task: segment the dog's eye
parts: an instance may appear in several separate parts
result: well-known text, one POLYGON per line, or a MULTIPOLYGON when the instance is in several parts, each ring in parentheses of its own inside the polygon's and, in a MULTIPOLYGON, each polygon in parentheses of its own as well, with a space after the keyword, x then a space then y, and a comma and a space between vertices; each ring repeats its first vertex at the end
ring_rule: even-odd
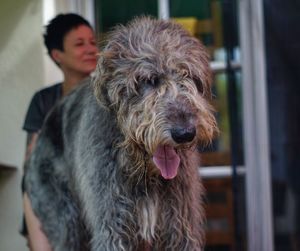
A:
POLYGON ((153 77, 149 79, 147 79, 145 80, 145 84, 149 85, 147 86, 157 87, 159 84, 159 78, 157 77, 153 77))
POLYGON ((158 77, 157 76, 153 76, 149 78, 147 77, 136 76, 136 81, 138 85, 138 89, 141 90, 156 88, 160 83, 160 81, 158 77))
POLYGON ((204 90, 203 88, 203 84, 201 80, 197 78, 193 78, 193 82, 194 82, 199 93, 203 94, 204 90))

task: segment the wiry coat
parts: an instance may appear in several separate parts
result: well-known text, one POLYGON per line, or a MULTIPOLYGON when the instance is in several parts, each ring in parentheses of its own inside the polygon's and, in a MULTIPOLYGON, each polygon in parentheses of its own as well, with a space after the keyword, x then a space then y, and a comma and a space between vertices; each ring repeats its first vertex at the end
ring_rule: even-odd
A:
POLYGON ((64 99, 49 115, 40 134, 36 147, 28 163, 28 169, 26 173, 26 189, 36 214, 42 222, 43 229, 55 251, 78 251, 82 250, 105 251, 123 250, 128 251, 144 250, 147 246, 150 250, 201 251, 204 245, 202 197, 203 191, 198 173, 199 157, 196 149, 198 144, 208 144, 217 128, 209 103, 210 93, 210 75, 207 55, 199 41, 191 36, 178 25, 171 22, 154 20, 149 18, 139 18, 124 26, 117 27, 109 36, 107 44, 101 54, 97 69, 97 75, 93 81, 84 84, 64 99))

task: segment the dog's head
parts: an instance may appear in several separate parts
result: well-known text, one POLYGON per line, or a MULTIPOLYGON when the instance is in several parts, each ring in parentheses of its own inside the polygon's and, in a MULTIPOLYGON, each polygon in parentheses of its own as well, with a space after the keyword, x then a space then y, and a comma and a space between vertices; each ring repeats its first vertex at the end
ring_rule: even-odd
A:
POLYGON ((124 145, 131 149, 138 149, 144 151, 148 156, 152 156, 153 163, 159 168, 163 177, 169 179, 176 176, 180 160, 179 151, 201 143, 205 144, 211 141, 216 130, 216 123, 210 103, 211 95, 210 85, 211 81, 211 72, 209 68, 209 59, 205 49, 198 39, 193 37, 178 24, 173 22, 142 17, 135 19, 126 26, 118 26, 109 35, 107 44, 101 54, 97 69, 97 76, 95 82, 95 92, 98 99, 102 104, 113 110, 116 114, 120 128, 125 138, 124 145))

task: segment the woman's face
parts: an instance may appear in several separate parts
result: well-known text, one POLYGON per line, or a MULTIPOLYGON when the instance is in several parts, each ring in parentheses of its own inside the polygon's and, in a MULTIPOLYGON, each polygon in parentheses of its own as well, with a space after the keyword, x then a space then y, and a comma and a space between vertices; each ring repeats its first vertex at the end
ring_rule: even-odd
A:
POLYGON ((80 25, 67 33, 64 38, 63 45, 64 50, 60 51, 56 50, 56 57, 53 58, 59 63, 62 70, 65 74, 69 74, 88 75, 95 70, 96 65, 97 61, 97 55, 98 51, 93 30, 89 27, 85 25, 80 25))

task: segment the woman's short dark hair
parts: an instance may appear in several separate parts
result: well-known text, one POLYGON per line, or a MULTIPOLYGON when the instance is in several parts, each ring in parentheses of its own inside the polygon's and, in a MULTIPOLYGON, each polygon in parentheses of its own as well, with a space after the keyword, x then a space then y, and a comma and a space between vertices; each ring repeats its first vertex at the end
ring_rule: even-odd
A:
POLYGON ((76 28, 81 25, 85 25, 91 28, 92 30, 92 28, 89 22, 85 19, 79 15, 73 13, 69 13, 67 14, 60 14, 53 18, 45 28, 45 32, 43 36, 45 45, 47 48, 48 53, 51 58, 51 52, 53 49, 57 49, 62 51, 64 50, 63 45, 64 38, 67 33, 73 29, 76 28))

